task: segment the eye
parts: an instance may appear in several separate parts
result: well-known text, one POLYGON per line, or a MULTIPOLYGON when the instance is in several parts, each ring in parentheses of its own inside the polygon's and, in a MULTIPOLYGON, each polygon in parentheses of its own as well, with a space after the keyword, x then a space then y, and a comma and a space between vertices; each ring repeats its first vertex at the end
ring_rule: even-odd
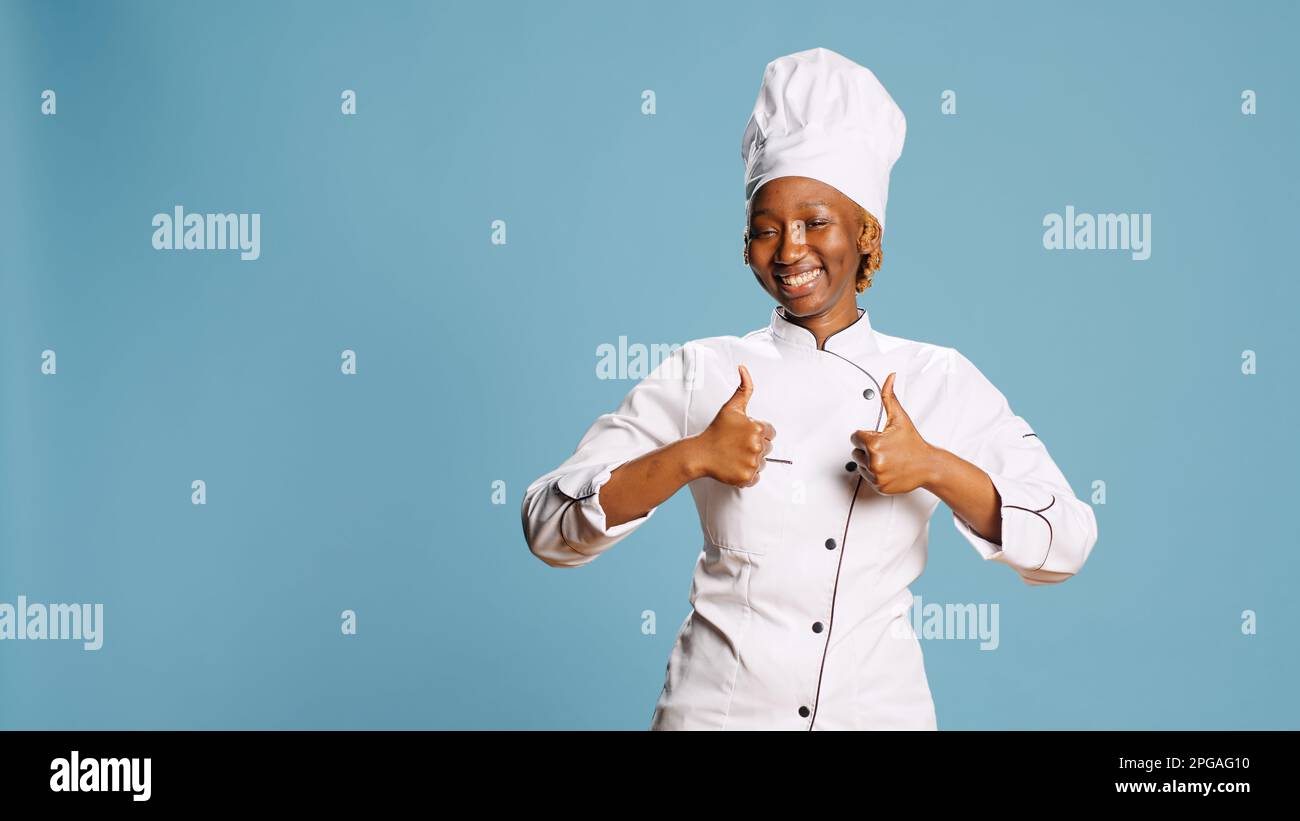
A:
POLYGON ((820 226, 829 224, 829 220, 823 219, 817 219, 805 223, 808 225, 816 226, 820 226))

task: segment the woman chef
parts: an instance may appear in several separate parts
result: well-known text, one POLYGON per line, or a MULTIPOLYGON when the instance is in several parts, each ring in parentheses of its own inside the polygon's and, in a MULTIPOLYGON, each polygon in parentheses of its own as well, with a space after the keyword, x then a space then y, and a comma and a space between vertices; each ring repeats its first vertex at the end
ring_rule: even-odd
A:
POLYGON ((855 301, 879 266, 889 174, 904 145, 905 117, 871 71, 830 50, 816 47, 769 62, 742 143, 748 205, 745 258, 763 289, 778 303, 767 326, 740 337, 718 336, 687 342, 630 391, 615 412, 598 416, 568 460, 530 485, 522 504, 523 530, 532 553, 553 567, 585 566, 638 528, 684 484, 692 490, 704 536, 689 597, 693 608, 676 637, 651 729, 936 729, 936 717, 918 641, 907 619, 912 583, 925 569, 930 516, 941 500, 952 510, 954 527, 983 558, 1008 565, 1028 584, 1058 584, 1080 570, 1098 537, 1094 512, 1078 499, 1035 432, 970 360, 954 349, 880 333, 855 301))

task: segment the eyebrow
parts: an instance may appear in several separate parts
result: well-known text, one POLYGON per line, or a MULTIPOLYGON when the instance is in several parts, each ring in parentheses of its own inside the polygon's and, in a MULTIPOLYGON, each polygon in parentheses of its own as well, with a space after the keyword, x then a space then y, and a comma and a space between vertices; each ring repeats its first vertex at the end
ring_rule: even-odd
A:
MULTIPOLYGON (((796 205, 797 208, 818 207, 829 207, 825 201, 821 200, 813 200, 801 202, 796 205)), ((759 209, 751 213, 751 217, 753 217, 769 213, 769 209, 759 209)))

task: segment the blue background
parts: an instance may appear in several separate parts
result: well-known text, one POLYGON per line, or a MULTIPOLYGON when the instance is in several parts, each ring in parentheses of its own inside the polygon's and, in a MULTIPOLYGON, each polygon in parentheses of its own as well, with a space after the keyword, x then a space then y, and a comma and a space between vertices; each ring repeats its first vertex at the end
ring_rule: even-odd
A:
POLYGON ((3 3, 0 23, 0 601, 104 602, 104 649, 88 653, 75 641, 0 641, 0 728, 646 728, 702 541, 690 494, 680 492, 643 528, 585 570, 550 569, 527 552, 518 512, 526 484, 565 459, 596 415, 613 409, 634 382, 595 378, 598 344, 671 343, 762 328, 773 306, 740 259, 744 212, 739 141, 768 60, 822 45, 872 68, 909 118, 906 145, 892 175, 883 268, 860 300, 881 332, 956 347, 973 360, 1039 433, 1083 500, 1104 479, 1097 546, 1082 573, 1060 586, 1026 587, 1005 567, 981 562, 940 508, 932 524, 929 568, 912 590, 928 602, 998 602, 1002 646, 989 653, 972 640, 922 642, 941 728, 1299 728, 1295 533, 1297 356, 1297 6, 1289 3, 823 3, 792 9, 788 3, 527 4, 3 3), (262 214, 262 256, 152 250, 152 215, 174 208, 262 214), (1043 249, 1043 215, 1076 211, 1152 213, 1152 255, 1043 249), (340 374, 340 351, 357 351, 358 375, 340 374), (340 114, 341 90, 357 90, 357 115, 340 114), (44 348, 58 352, 58 375, 39 373, 44 348), (1258 92, 1258 115, 1240 113, 1242 89, 1258 92), (39 114, 44 88, 57 91, 57 116, 39 114), (342 610, 358 612, 358 635, 340 634, 342 610), (958 92, 957 116, 939 113, 944 89, 958 92), (1241 375, 1244 349, 1258 352, 1258 375, 1241 375), (192 480, 207 482, 208 504, 190 504, 192 480), (1244 609, 1258 612, 1258 635, 1241 634, 1244 609), (507 245, 489 242, 495 219, 507 221, 507 245), (642 90, 657 92, 657 114, 641 114, 642 90), (506 504, 492 505, 492 481, 506 481, 506 504), (645 609, 657 612, 657 634, 640 631, 645 609))

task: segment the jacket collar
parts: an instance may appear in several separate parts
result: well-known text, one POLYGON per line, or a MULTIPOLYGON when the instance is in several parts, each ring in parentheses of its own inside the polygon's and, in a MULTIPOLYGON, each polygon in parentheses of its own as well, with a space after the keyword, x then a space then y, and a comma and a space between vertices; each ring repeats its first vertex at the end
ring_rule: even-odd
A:
MULTIPOLYGON (((867 310, 858 305, 859 318, 848 326, 830 335, 824 342, 824 350, 844 356, 857 356, 877 353, 878 349, 867 310)), ((785 318, 782 305, 773 309, 769 329, 773 336, 784 343, 813 350, 817 349, 816 339, 813 332, 785 318)))

